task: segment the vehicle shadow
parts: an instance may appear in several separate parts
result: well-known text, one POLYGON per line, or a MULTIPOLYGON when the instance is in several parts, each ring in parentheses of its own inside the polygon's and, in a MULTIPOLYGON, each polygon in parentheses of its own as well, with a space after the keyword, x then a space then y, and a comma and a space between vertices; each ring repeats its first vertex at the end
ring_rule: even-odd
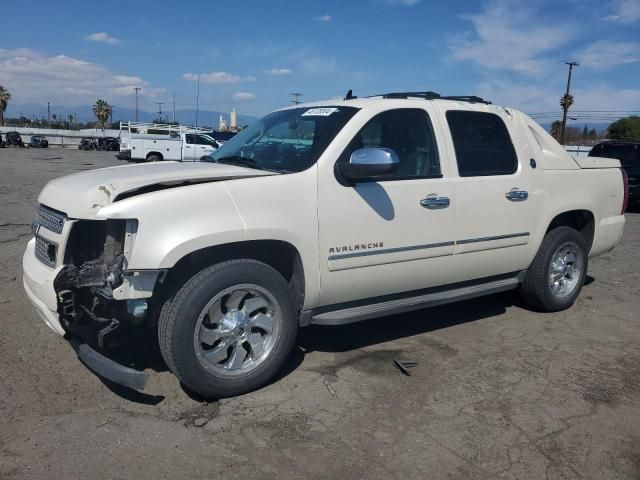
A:
MULTIPOLYGON (((155 333, 151 328, 144 326, 128 326, 117 330, 107 337, 105 344, 105 349, 99 349, 95 343, 89 342, 89 346, 108 358, 120 364, 136 370, 143 371, 150 369, 156 372, 168 371, 157 344, 155 333)), ((156 405, 163 401, 165 397, 161 395, 154 395, 139 391, 120 385, 100 376, 86 367, 90 371, 112 392, 120 397, 135 403, 150 405, 156 405)), ((77 354, 83 341, 80 337, 66 336, 68 341, 77 354)))
POLYGON ((298 344, 308 353, 314 351, 335 353, 348 351, 435 331, 457 325, 497 316, 505 313, 507 308, 518 303, 517 295, 512 292, 502 293, 441 306, 390 316, 383 317, 341 326, 329 326, 313 325, 300 331, 298 344))
MULTIPOLYGON (((281 371, 269 384, 275 383, 291 374, 303 364, 306 354, 312 352, 340 353, 436 331, 450 327, 502 315, 513 305, 528 310, 532 309, 520 300, 516 292, 512 291, 487 296, 446 305, 339 326, 329 326, 315 325, 300 329, 296 346, 281 371)), ((153 330, 148 327, 139 326, 120 332, 110 340, 110 348, 105 352, 101 352, 116 362, 141 371, 149 369, 155 372, 167 372, 168 368, 161 356, 153 330)), ((155 405, 163 401, 164 397, 160 395, 153 395, 127 388, 101 378, 102 382, 115 394, 127 400, 142 404, 155 405)), ((184 393, 197 402, 209 402, 213 400, 202 397, 181 384, 184 393)), ((586 275, 585 288, 596 280, 591 276, 586 275)))

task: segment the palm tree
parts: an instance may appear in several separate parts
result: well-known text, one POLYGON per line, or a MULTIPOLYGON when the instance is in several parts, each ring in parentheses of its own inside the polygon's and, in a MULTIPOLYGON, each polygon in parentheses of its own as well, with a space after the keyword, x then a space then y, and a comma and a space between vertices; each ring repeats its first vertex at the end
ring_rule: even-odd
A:
POLYGON ((573 96, 569 94, 565 94, 562 98, 561 96, 560 103, 561 107, 565 110, 567 110, 571 107, 574 102, 574 100, 573 96))
POLYGON ((111 114, 112 108, 107 102, 99 98, 93 106, 93 111, 96 117, 100 123, 103 131, 104 131, 106 122, 111 114))
POLYGON ((6 111, 7 105, 11 97, 10 93, 7 89, 0 85, 0 124, 4 127, 4 112, 6 111))

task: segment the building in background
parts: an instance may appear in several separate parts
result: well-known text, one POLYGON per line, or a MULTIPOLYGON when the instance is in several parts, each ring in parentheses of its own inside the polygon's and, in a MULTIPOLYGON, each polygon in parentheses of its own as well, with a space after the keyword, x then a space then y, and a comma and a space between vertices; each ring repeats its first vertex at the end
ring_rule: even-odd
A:
POLYGON ((218 128, 217 130, 221 132, 229 130, 228 129, 228 127, 226 121, 224 120, 222 115, 220 115, 219 124, 218 123, 218 128))
POLYGON ((230 123, 229 128, 237 131, 238 127, 237 122, 237 113, 235 108, 233 108, 230 114, 230 123))
POLYGON ((234 107, 230 113, 230 118, 228 124, 221 114, 220 117, 217 131, 223 132, 226 131, 237 132, 241 130, 238 126, 238 117, 237 112, 234 107))

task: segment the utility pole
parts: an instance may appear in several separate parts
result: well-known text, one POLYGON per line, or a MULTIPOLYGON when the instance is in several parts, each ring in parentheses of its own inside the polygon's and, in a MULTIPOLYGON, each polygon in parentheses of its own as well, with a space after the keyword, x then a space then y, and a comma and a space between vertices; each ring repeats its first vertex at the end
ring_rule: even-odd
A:
POLYGON ((572 74, 572 70, 574 66, 579 66, 579 62, 572 61, 570 62, 564 62, 569 66, 567 83, 566 92, 564 96, 561 100, 561 104, 563 109, 563 118, 561 128, 560 143, 564 146, 566 126, 568 111, 570 107, 573 102, 570 93, 570 87, 572 74))
POLYGON ((300 104, 302 102, 298 99, 304 94, 300 93, 291 93, 290 95, 294 97, 294 99, 290 101, 296 105, 300 104))
POLYGON ((175 94, 175 92, 173 92, 173 109, 172 122, 175 123, 176 111, 175 94))
POLYGON ((200 74, 198 74, 197 85, 196 105, 195 124, 196 129, 198 126, 199 103, 200 85, 200 74))
POLYGON ((159 107, 158 113, 159 117, 158 117, 161 122, 162 122, 162 106, 164 102, 156 102, 159 107))
POLYGON ((48 119, 48 127, 51 128, 51 119, 50 106, 50 102, 47 103, 48 119))
POLYGON ((135 121, 138 122, 138 93, 140 89, 141 91, 141 87, 134 87, 135 93, 135 121))

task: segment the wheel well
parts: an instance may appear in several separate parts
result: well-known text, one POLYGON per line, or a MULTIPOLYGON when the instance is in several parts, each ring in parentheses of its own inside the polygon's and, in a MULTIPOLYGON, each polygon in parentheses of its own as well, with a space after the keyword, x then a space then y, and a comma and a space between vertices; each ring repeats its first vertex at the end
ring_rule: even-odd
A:
POLYGON ((590 251, 593 241, 595 229, 595 222, 593 213, 587 210, 572 210, 557 215, 551 222, 547 230, 547 233, 555 228, 562 226, 568 226, 575 229, 582 234, 587 245, 587 251, 590 251))
POLYGON ((150 156, 155 155, 159 156, 161 160, 163 159, 163 155, 159 152, 152 151, 147 154, 145 158, 148 159, 150 156))
POLYGON ((238 259, 250 259, 260 261, 270 266, 282 274, 291 287, 298 310, 302 309, 305 285, 303 268, 301 258, 296 248, 288 242, 273 240, 257 240, 231 243, 209 247, 192 252, 179 260, 167 273, 162 281, 162 290, 161 297, 169 295, 183 284, 189 278, 204 268, 224 261, 238 259))

